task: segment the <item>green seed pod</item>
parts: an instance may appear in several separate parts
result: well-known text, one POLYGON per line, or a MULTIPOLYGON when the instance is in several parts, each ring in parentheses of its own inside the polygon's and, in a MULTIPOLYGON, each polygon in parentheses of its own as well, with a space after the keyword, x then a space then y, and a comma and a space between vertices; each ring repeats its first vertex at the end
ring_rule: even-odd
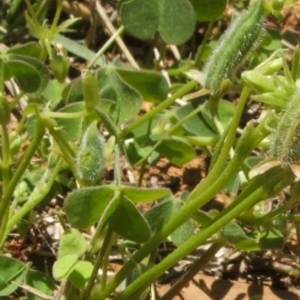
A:
POLYGON ((280 161, 282 165, 286 166, 291 165, 295 163, 300 161, 300 111, 299 107, 300 99, 300 93, 298 90, 292 98, 288 104, 286 110, 281 117, 278 123, 278 125, 273 135, 271 144, 270 155, 274 158, 280 161))
POLYGON ((10 107, 6 97, 2 94, 0 92, 0 123, 2 126, 6 126, 10 121, 10 107))
POLYGON ((204 70, 204 85, 212 94, 216 94, 219 91, 222 81, 230 77, 237 68, 259 44, 263 30, 264 12, 264 0, 252 0, 248 10, 244 11, 229 27, 221 39, 219 44, 212 55, 204 70))
POLYGON ((93 122, 86 130, 83 135, 82 140, 76 159, 76 165, 78 174, 80 178, 89 182, 96 182, 100 177, 103 171, 104 167, 104 151, 105 143, 104 139, 97 129, 96 122, 93 122))
POLYGON ((89 70, 85 70, 84 72, 83 70, 82 76, 83 92, 86 109, 92 109, 96 107, 99 103, 99 86, 96 74, 94 74, 90 71, 89 70))

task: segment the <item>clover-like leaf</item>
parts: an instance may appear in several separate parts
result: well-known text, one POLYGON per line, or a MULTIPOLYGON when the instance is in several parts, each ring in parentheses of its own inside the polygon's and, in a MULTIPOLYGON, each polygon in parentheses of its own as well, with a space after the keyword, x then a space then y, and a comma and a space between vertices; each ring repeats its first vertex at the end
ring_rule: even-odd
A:
POLYGON ((16 54, 10 54, 5 57, 4 65, 4 69, 5 79, 15 78, 23 91, 29 94, 36 96, 42 93, 46 87, 49 79, 49 74, 47 69, 45 65, 38 60, 29 56, 22 55, 16 54))
MULTIPOLYGON (((156 232, 165 224, 180 210, 181 206, 179 200, 174 197, 169 197, 168 199, 161 202, 154 206, 144 214, 152 230, 152 232, 156 232)), ((191 237, 194 233, 194 226, 192 221, 188 220, 174 231, 171 235, 171 240, 176 246, 180 246, 182 244, 191 237)))
POLYGON ((132 202, 125 196, 119 199, 119 204, 117 208, 111 217, 110 224, 114 231, 120 235, 125 238, 139 243, 143 243, 149 240, 151 236, 151 231, 148 223, 145 218, 132 202))
MULTIPOLYGON (((231 120, 233 116, 235 111, 235 107, 234 106, 231 102, 220 99, 218 106, 218 114, 221 124, 222 122, 223 127, 226 127, 231 120)), ((215 125, 208 102, 207 102, 203 105, 203 109, 201 111, 202 115, 207 123, 209 124, 211 128, 215 130, 215 132, 219 132, 218 131, 215 125)))
POLYGON ((184 164, 190 161, 194 158, 196 154, 194 148, 187 143, 182 140, 178 138, 168 138, 170 139, 165 139, 161 141, 161 142, 156 148, 157 152, 166 157, 171 161, 176 164, 180 164, 178 165, 184 164))
POLYGON ((94 268, 92 263, 87 261, 79 261, 72 270, 68 277, 68 278, 72 283, 75 286, 79 288, 84 288, 92 273, 93 269, 94 268))
POLYGON ((120 75, 122 79, 132 87, 136 89, 142 96, 145 101, 153 102, 157 103, 162 101, 167 98, 168 90, 168 84, 165 78, 160 74, 156 72, 142 71, 129 70, 121 69, 116 69, 116 72, 120 75))
POLYGON ((127 1, 125 0, 120 2, 120 13, 123 24, 128 31, 138 38, 142 39, 146 39, 151 37, 158 31, 165 42, 171 44, 182 44, 190 38, 194 30, 196 20, 195 13, 191 4, 188 0, 154 0, 150 1, 146 0, 135 0, 127 1))
POLYGON ((53 271, 53 277, 57 280, 62 280, 66 278, 70 274, 72 270, 78 262, 78 256, 75 254, 69 254, 60 258, 54 263, 52 271, 53 271))
POLYGON ((238 248, 245 251, 257 251, 259 250, 259 246, 256 240, 247 236, 244 231, 238 224, 234 223, 228 223, 221 231, 221 236, 225 239, 230 243, 234 245, 238 248))
POLYGON ((101 108, 105 110, 116 123, 117 124, 121 124, 125 122, 129 121, 135 117, 139 113, 143 100, 140 94, 133 88, 123 81, 113 68, 109 67, 104 67, 97 73, 100 90, 100 104, 101 108))
POLYGON ((122 190, 123 191, 125 196, 126 196, 131 200, 136 203, 153 201, 166 197, 170 195, 170 190, 166 188, 159 188, 155 189, 147 188, 140 188, 129 186, 124 186, 123 185, 122 190))
MULTIPOLYGON (((57 123, 60 128, 62 128, 64 136, 68 141, 72 141, 74 142, 79 141, 81 136, 82 136, 82 126, 84 117, 80 117, 76 118, 56 118, 57 123)), ((80 102, 76 103, 72 103, 59 110, 59 112, 70 113, 84 111, 85 107, 83 102, 80 102)))
POLYGON ((59 250, 58 256, 59 258, 69 254, 75 254, 79 256, 81 256, 86 251, 87 247, 87 243, 83 236, 82 235, 77 229, 73 228, 66 230, 63 234, 60 241, 59 250))
POLYGON ((73 192, 68 195, 65 201, 65 210, 68 221, 75 227, 82 229, 87 228, 93 225, 101 216, 108 204, 112 197, 114 193, 114 186, 105 186, 83 188, 73 192))
POLYGON ((28 42, 30 43, 22 44, 18 44, 10 48, 5 52, 8 54, 17 54, 25 56, 27 56, 38 59, 40 57, 41 49, 40 45, 36 42, 28 42))

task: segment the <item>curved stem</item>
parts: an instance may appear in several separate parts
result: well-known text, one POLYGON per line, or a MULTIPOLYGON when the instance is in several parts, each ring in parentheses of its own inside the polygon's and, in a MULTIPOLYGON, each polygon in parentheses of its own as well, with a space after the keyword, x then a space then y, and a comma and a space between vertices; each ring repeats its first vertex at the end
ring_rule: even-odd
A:
MULTIPOLYGON (((9 220, 6 229, 6 236, 7 236, 15 225, 19 223, 22 218, 30 211, 40 203, 44 198, 50 190, 53 185, 57 175, 59 172, 61 168, 63 161, 61 157, 56 164, 54 169, 48 170, 46 172, 43 179, 39 182, 37 184, 35 188, 31 194, 27 202, 15 213, 12 216, 9 220), (47 177, 50 175, 49 179, 47 177)), ((5 240, 1 240, 1 246, 4 241, 5 240)))
POLYGON ((226 136, 226 138, 217 160, 215 164, 209 173, 207 178, 199 184, 189 196, 188 201, 190 201, 199 194, 207 188, 212 185, 222 172, 225 164, 227 162, 228 156, 233 145, 235 140, 236 134, 237 129, 242 115, 244 107, 247 101, 250 91, 246 86, 243 90, 240 98, 233 118, 230 124, 229 130, 226 136))
POLYGON ((30 162, 30 161, 39 145, 44 135, 45 131, 44 127, 39 120, 36 129, 35 135, 30 145, 25 153, 21 162, 11 179, 8 185, 5 193, 0 204, 0 220, 1 224, 0 235, 1 241, 6 229, 7 224, 4 223, 4 218, 3 218, 6 213, 8 209, 11 198, 16 187, 18 183, 25 171, 30 162))
POLYGON ((247 100, 249 89, 245 88, 242 94, 229 130, 219 159, 210 173, 203 183, 199 185, 189 197, 189 201, 181 209, 176 216, 167 223, 155 236, 133 255, 132 259, 128 261, 116 275, 108 284, 106 290, 100 299, 104 299, 109 296, 112 291, 124 280, 129 272, 135 267, 135 263, 140 261, 158 246, 162 241, 187 220, 202 206, 206 203, 218 192, 225 186, 230 179, 239 169, 244 160, 252 150, 252 147, 255 147, 256 143, 252 145, 249 144, 247 149, 241 153, 237 153, 228 165, 224 171, 223 170, 224 164, 226 163, 229 152, 234 142, 236 132, 244 106, 247 100))
POLYGON ((125 29, 126 28, 122 25, 106 42, 96 54, 93 59, 89 62, 86 68, 89 69, 93 67, 93 66, 96 62, 105 52, 114 42, 118 36, 119 37, 122 34, 125 29))
POLYGON ((137 278, 137 279, 115 298, 115 300, 121 300, 132 299, 129 297, 137 291, 147 287, 151 283, 161 276, 165 271, 200 245, 206 242, 209 238, 223 227, 234 219, 247 209, 251 207, 264 198, 274 195, 293 182, 294 176, 289 172, 283 169, 282 169, 277 172, 270 170, 254 179, 253 186, 251 186, 251 193, 248 193, 249 195, 240 194, 233 203, 229 206, 213 220, 212 224, 199 232, 170 254, 161 262, 137 278))

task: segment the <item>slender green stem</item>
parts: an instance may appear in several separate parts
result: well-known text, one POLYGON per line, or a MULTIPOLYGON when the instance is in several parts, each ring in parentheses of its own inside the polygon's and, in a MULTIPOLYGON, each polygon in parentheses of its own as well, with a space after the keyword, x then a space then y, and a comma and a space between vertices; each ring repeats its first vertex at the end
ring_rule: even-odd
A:
POLYGON ((76 154, 62 134, 62 131, 60 130, 56 130, 50 126, 48 126, 48 129, 51 135, 55 140, 59 146, 63 153, 67 162, 69 163, 71 168, 74 169, 75 169, 73 160, 76 154))
POLYGON ((194 110, 179 121, 168 129, 167 131, 170 135, 171 134, 183 124, 191 118, 197 114, 202 110, 203 106, 204 105, 201 105, 199 106, 194 110))
MULTIPOLYGON (((2 180, 3 178, 2 183, 3 184, 2 189, 2 195, 6 194, 10 179, 10 158, 9 139, 7 130, 6 126, 3 125, 1 126, 2 130, 2 180)), ((7 223, 9 216, 9 210, 6 206, 4 215, 1 221, 0 240, 3 235, 5 231, 5 227, 7 223)), ((1 202, 0 207, 4 204, 2 203, 1 202)))
MULTIPOLYGON (((31 159, 38 147, 44 135, 45 131, 44 127, 39 120, 36 127, 36 130, 35 135, 30 145, 25 153, 21 162, 11 179, 8 185, 6 192, 3 196, 0 206, 0 217, 1 223, 3 220, 3 218, 9 206, 9 203, 15 189, 20 179, 21 178, 30 162, 31 159)), ((1 224, 1 228, 0 237, 3 236, 5 230, 6 224, 1 224)))
POLYGON ((81 118, 86 116, 89 115, 89 112, 85 110, 77 112, 70 112, 66 113, 60 112, 51 112, 45 111, 40 113, 40 116, 43 118, 59 118, 68 119, 81 118))
POLYGON ((2 193, 4 194, 6 193, 6 189, 9 183, 10 177, 9 167, 10 163, 10 145, 9 138, 6 126, 3 125, 1 126, 2 130, 2 164, 3 182, 3 186, 2 193))
MULTIPOLYGON (((114 241, 113 235, 113 231, 110 226, 109 228, 108 226, 108 231, 106 234, 103 245, 101 249, 98 253, 96 260, 94 263, 94 267, 90 278, 86 288, 83 295, 82 300, 88 300, 98 274, 100 266, 102 265, 105 255, 109 256, 109 252, 114 241)), ((105 266, 102 270, 103 272, 102 276, 102 280, 104 279, 106 280, 106 274, 104 274, 107 270, 107 266, 105 266)), ((106 281, 105 282, 101 282, 101 287, 102 289, 105 285, 106 281)), ((107 260, 106 263, 108 263, 107 260)))
POLYGON ((299 45, 295 50, 293 56, 291 72, 294 82, 296 82, 297 78, 298 78, 300 62, 300 50, 299 45))
POLYGON ((15 17, 16 17, 18 10, 22 4, 23 0, 16 0, 12 1, 12 2, 10 6, 9 13, 8 11, 7 17, 8 23, 12 22, 15 17))
POLYGON ((2 57, 0 57, 0 94, 4 95, 5 86, 4 83, 5 82, 4 75, 4 63, 2 57))
MULTIPOLYGON (((25 93, 23 92, 21 92, 15 96, 13 100, 9 103, 10 105, 10 107, 11 109, 15 107, 22 97, 24 97, 25 93)), ((23 114, 23 116, 27 117, 26 114, 23 114)))
MULTIPOLYGON (((239 169, 245 159, 256 145, 258 141, 251 141, 243 151, 238 151, 227 166, 225 170, 212 180, 211 179, 212 184, 205 189, 200 193, 195 193, 192 201, 187 202, 173 218, 154 236, 138 250, 116 275, 107 285, 106 290, 99 299, 106 299, 110 294, 126 277, 129 272, 134 268, 136 263, 140 261, 152 251, 166 238, 193 215, 196 211, 214 197, 216 193, 222 189, 239 169)), ((210 173, 208 177, 209 181, 210 173)))
POLYGON ((125 137, 126 137, 126 135, 130 133, 136 128, 145 122, 146 122, 151 119, 156 115, 158 114, 171 105, 179 98, 183 96, 193 89, 198 85, 197 81, 193 80, 185 85, 176 92, 170 97, 168 98, 150 111, 127 126, 120 134, 119 138, 121 139, 125 137))
POLYGON ((118 36, 122 34, 122 33, 125 29, 124 25, 122 25, 107 41, 96 54, 93 59, 89 62, 86 68, 89 69, 93 67, 93 66, 96 62, 115 41, 118 36))
POLYGON ((229 130, 226 136, 226 139, 218 157, 218 159, 213 167, 209 173, 208 177, 198 185, 190 195, 187 201, 191 201, 194 197, 198 195, 208 187, 212 185, 222 172, 225 164, 227 162, 228 156, 233 145, 235 140, 236 134, 237 129, 242 115, 244 107, 247 101, 250 91, 246 86, 243 90, 240 98, 233 118, 230 124, 229 130))
POLYGON ((52 41, 54 37, 57 32, 57 24, 58 24, 62 9, 62 6, 63 0, 58 0, 58 6, 57 4, 55 15, 53 20, 49 31, 48 38, 52 41))
POLYGON ((114 299, 116 300, 122 300, 131 299, 130 296, 142 288, 146 288, 149 284, 153 282, 175 263, 184 257, 200 245, 206 242, 209 238, 223 227, 234 219, 247 209, 253 206, 260 200, 275 194, 291 183, 294 179, 293 175, 284 170, 279 170, 279 172, 272 174, 272 172, 267 172, 261 176, 263 179, 256 180, 252 192, 244 198, 244 193, 240 194, 235 201, 224 211, 214 219, 211 225, 199 232, 170 254, 161 262, 143 274, 138 278, 114 299))
POLYGON ((109 263, 109 260, 110 252, 114 242, 115 242, 117 235, 115 235, 113 234, 113 230, 109 227, 107 234, 108 238, 108 240, 107 247, 105 243, 104 244, 105 248, 105 252, 103 257, 102 266, 101 288, 101 290, 105 290, 106 285, 107 281, 107 275, 109 263))
POLYGON ((25 2, 31 18, 32 18, 34 24, 33 24, 35 28, 34 29, 38 32, 36 32, 37 34, 40 38, 43 37, 43 32, 39 22, 34 11, 32 6, 30 2, 30 0, 25 0, 25 2))
MULTIPOLYGON (((9 220, 6 229, 6 235, 4 238, 8 235, 15 225, 18 224, 23 217, 41 202, 50 190, 54 183, 55 179, 61 168, 63 161, 60 157, 54 168, 50 170, 47 170, 45 174, 43 179, 38 183, 33 191, 30 196, 27 202, 16 212, 12 216, 9 220)), ((1 246, 2 246, 5 240, 6 239, 2 239, 1 246)))

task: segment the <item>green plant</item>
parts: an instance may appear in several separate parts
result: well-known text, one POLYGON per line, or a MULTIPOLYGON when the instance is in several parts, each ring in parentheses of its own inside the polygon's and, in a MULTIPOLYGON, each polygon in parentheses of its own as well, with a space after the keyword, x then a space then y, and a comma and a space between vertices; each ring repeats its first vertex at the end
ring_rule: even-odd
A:
MULTIPOLYGON (((177 0, 173 1, 120 1, 119 8, 122 25, 96 54, 59 35, 78 20, 65 21, 58 26, 63 3, 59 0, 51 26, 39 21, 46 13, 49 2, 43 1, 33 6, 26 0, 27 10, 25 17, 32 34, 38 41, 17 45, 1 52, 0 61, 1 191, 0 214, 0 246, 4 253, 0 257, 0 275, 1 296, 11 295, 19 285, 26 284, 47 295, 53 295, 53 279, 34 270, 29 265, 9 257, 4 246, 10 234, 17 225, 21 234, 26 234, 28 227, 19 224, 34 223, 33 209, 60 192, 65 196, 63 210, 56 208, 56 214, 64 229, 53 271, 53 278, 61 283, 58 294, 70 299, 106 299, 115 292, 115 299, 146 299, 151 284, 169 268, 199 246, 208 243, 213 244, 204 256, 209 260, 226 242, 244 251, 255 251, 282 248, 288 236, 288 226, 277 225, 289 218, 282 214, 292 209, 298 199, 299 183, 294 183, 298 158, 298 100, 297 81, 299 74, 299 49, 294 50, 291 68, 287 63, 284 51, 263 45, 267 38, 260 37, 264 17, 272 12, 279 16, 283 6, 274 1, 251 0, 248 8, 221 39, 204 70, 205 87, 198 92, 202 74, 194 68, 205 65, 206 53, 215 42, 207 43, 215 20, 222 15, 226 1, 218 1, 218 11, 213 10, 202 1, 177 0), (202 44, 194 55, 196 61, 184 62, 168 70, 173 85, 169 87, 166 79, 158 72, 159 64, 152 66, 157 71, 137 70, 120 62, 108 64, 100 57, 125 29, 137 38, 146 39, 154 36, 153 43, 160 46, 163 62, 166 52, 166 43, 183 44, 192 36, 196 20, 210 21, 202 44), (189 162, 196 156, 195 146, 211 155, 208 175, 187 196, 175 197, 168 188, 146 188, 141 186, 146 164, 154 164, 163 156, 179 166, 189 162), (78 53, 92 60, 79 77, 67 83, 65 79, 70 66, 70 60, 64 48, 55 44, 58 39, 68 51, 78 53), (268 113, 257 122, 251 121, 241 127, 243 111, 250 97, 264 104, 268 113), (231 193, 231 202, 223 211, 216 214, 203 212, 202 208, 218 193, 226 189, 231 193), (269 212, 254 207, 290 186, 292 195, 283 205, 269 212), (107 276, 110 251, 116 245, 124 257, 124 266, 108 283, 107 276), (138 182, 134 187, 122 181, 120 164, 124 158, 133 166, 140 166, 138 182), (155 266, 155 254, 157 247, 169 238, 178 248, 155 266), (27 103, 16 128, 10 128, 10 114, 24 98, 27 103), (255 57, 239 77, 231 79, 230 75, 246 57, 251 49, 255 57), (226 95, 233 90, 230 79, 242 89, 237 104, 231 103, 226 95), (12 78, 21 92, 8 97, 4 83, 12 78), (114 169, 114 182, 108 183, 103 180, 103 171, 111 164, 114 169), (140 211, 137 204, 156 201, 156 204, 145 212, 140 211), (151 102, 152 109, 140 116, 143 101, 151 102), (264 149, 271 149, 268 161, 263 161, 264 149), (261 157, 252 157, 253 149, 260 149, 261 157), (118 294, 116 289, 126 279, 126 285, 118 294), (176 105, 177 99, 190 99, 182 105, 176 105), (30 142, 25 151, 20 145, 30 142), (88 240, 83 230, 91 234, 88 240), (35 155, 40 159, 37 163, 33 159, 35 155), (260 44, 262 48, 249 49, 260 44), (102 67, 93 70, 94 64, 102 67), (220 68, 214 68, 217 60, 220 68)), ((192 272, 196 272, 206 264, 202 257, 192 272)), ((17 13, 12 5, 7 26, 13 26, 10 15, 17 13)), ((177 285, 164 299, 181 288, 177 285)), ((291 213, 290 219, 298 217, 291 213)))

